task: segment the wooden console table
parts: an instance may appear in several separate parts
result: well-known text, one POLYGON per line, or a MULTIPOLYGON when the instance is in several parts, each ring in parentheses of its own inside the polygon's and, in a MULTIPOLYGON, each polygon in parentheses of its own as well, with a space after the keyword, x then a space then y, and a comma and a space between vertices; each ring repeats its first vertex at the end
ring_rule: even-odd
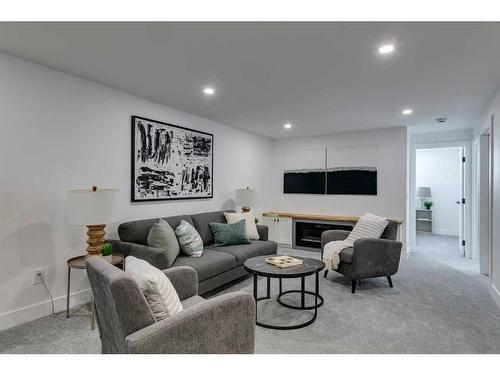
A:
MULTIPOLYGON (((359 219, 359 216, 351 216, 335 215, 298 213, 275 211, 263 212, 263 224, 268 225, 268 235, 269 239, 277 242, 279 246, 293 248, 318 251, 320 247, 321 234, 324 230, 335 229, 351 230, 359 219)), ((403 220, 395 219, 390 219, 395 221, 399 224, 403 223, 403 220)))
MULTIPOLYGON (((330 221, 335 221, 355 223, 359 220, 360 216, 346 216, 338 215, 316 214, 294 213, 289 212, 273 211, 265 212, 263 214, 264 218, 265 216, 274 217, 285 217, 293 219, 315 220, 330 221)), ((402 224, 404 221, 400 219, 389 219, 397 222, 398 224, 402 224)))

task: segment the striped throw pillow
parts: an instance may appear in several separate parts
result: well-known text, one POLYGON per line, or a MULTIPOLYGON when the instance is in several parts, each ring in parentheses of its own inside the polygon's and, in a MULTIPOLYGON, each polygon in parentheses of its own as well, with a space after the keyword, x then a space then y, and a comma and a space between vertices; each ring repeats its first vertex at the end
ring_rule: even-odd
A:
POLYGON ((345 241, 351 246, 353 246, 354 242, 359 239, 364 238, 380 238, 383 233, 389 222, 387 218, 381 217, 368 213, 366 213, 360 218, 351 232, 345 241))

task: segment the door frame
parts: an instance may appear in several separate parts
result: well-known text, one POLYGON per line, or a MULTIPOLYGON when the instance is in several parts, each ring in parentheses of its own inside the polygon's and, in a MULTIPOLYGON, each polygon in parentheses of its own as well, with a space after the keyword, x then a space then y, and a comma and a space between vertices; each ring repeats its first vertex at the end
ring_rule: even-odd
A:
POLYGON ((471 235, 471 192, 472 180, 471 176, 472 154, 472 141, 456 141, 454 142, 449 142, 413 144, 410 145, 410 157, 409 180, 407 194, 408 213, 407 218, 408 225, 407 226, 407 253, 416 252, 416 212, 416 198, 415 194, 416 188, 416 151, 419 149, 433 149, 448 148, 463 147, 466 160, 464 168, 465 173, 464 186, 466 203, 464 209, 465 213, 464 224, 465 256, 471 258, 475 255, 472 248, 471 235))
POLYGON ((477 238, 476 244, 479 261, 479 273, 489 277, 492 273, 492 237, 493 233, 492 229, 493 197, 493 133, 494 115, 491 115, 490 124, 480 131, 477 140, 476 187, 477 185, 476 202, 477 238))

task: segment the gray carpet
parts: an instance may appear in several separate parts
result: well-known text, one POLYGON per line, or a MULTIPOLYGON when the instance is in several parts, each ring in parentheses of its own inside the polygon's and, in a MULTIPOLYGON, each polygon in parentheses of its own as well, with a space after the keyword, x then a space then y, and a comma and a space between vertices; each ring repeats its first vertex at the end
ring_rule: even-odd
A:
MULTIPOLYGON (((350 285, 342 276, 333 274, 326 279, 321 278, 321 292, 325 299, 325 305, 320 308, 317 321, 306 328, 290 331, 277 331, 257 327, 256 348, 257 353, 500 353, 500 312, 489 293, 486 278, 482 276, 461 272, 442 263, 433 261, 419 253, 402 260, 400 271, 394 278, 394 289, 389 288, 385 278, 364 281, 353 296, 350 292, 350 285)), ((63 313, 52 317, 44 318, 0 333, 0 353, 98 353, 100 346, 97 331, 89 331, 89 317, 81 314, 66 320, 63 313)), ((307 313, 288 309, 272 301, 259 302, 260 319, 277 324, 303 321, 308 318, 307 313)), ((247 278, 231 286, 220 293, 236 290, 252 291, 252 280, 247 278)), ((285 282, 285 288, 298 287, 297 283, 292 280, 285 282)), ((261 279, 260 292, 265 292, 265 281, 261 279)), ((313 254, 291 250, 292 255, 313 254)), ((277 288, 277 280, 271 285, 274 292, 277 288)), ((308 285, 312 288, 312 277, 308 285)))
POLYGON ((477 260, 473 260, 461 256, 459 252, 459 237, 457 236, 438 235, 430 233, 417 232, 416 237, 416 251, 432 259, 464 272, 476 274, 479 273, 479 265, 477 260))

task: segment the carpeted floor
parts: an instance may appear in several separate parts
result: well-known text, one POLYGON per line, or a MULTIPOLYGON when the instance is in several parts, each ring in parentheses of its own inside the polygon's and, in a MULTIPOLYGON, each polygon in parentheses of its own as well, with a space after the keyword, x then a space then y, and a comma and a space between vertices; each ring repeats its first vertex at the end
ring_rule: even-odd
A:
MULTIPOLYGON (((317 321, 306 328, 290 331, 278 331, 256 327, 256 353, 500 353, 500 311, 490 295, 486 277, 461 271, 430 259, 421 253, 416 253, 402 260, 399 273, 393 277, 394 288, 389 288, 385 278, 364 281, 353 296, 350 292, 350 285, 342 276, 333 274, 326 279, 321 278, 321 293, 325 299, 325 305, 320 308, 317 321)), ((98 333, 89 329, 89 319, 83 308, 80 315, 65 319, 64 314, 44 318, 0 333, 0 353, 98 353, 100 349, 98 333)), ((273 301, 259 302, 259 319, 278 324, 303 321, 308 313, 285 308, 273 301)), ((252 279, 246 278, 217 293, 241 290, 252 293, 252 279)), ((281 251, 298 255, 318 256, 315 252, 281 251)), ((293 279, 285 282, 285 288, 299 287, 293 279)), ((265 292, 265 280, 261 280, 260 291, 265 292)), ((277 280, 272 283, 272 291, 277 291, 277 280)), ((312 277, 308 284, 312 290, 313 281, 312 277)))
POLYGON ((431 259, 449 266, 464 272, 476 274, 479 273, 479 266, 478 261, 463 257, 459 254, 459 237, 457 236, 438 235, 430 233, 417 232, 416 237, 416 251, 426 256, 431 259))

